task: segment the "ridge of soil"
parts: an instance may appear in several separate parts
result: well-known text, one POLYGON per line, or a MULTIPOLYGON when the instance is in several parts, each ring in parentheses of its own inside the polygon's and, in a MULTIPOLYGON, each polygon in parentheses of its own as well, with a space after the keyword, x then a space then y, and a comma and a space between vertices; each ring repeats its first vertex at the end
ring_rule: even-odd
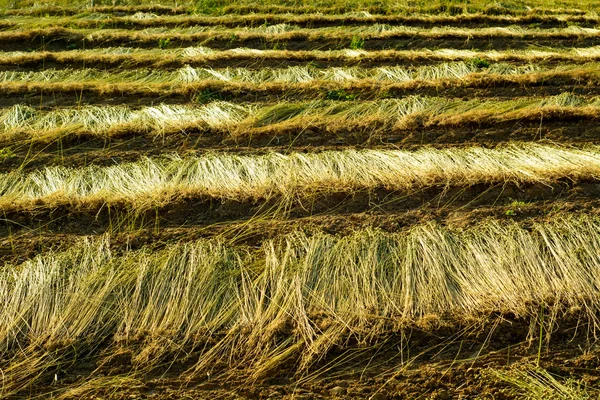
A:
MULTIPOLYGON (((6 207, 2 212, 0 220, 0 235, 10 239, 4 242, 4 252, 12 251, 12 238, 28 232, 35 234, 39 232, 55 234, 99 235, 108 232, 129 232, 142 229, 191 228, 208 228, 208 232, 231 229, 226 235, 257 235, 252 231, 255 220, 264 232, 259 238, 271 237, 273 231, 262 225, 261 221, 278 221, 282 218, 289 219, 290 226, 298 223, 332 233, 350 232, 357 226, 366 226, 365 221, 392 233, 410 226, 428 221, 458 225, 469 225, 480 219, 491 218, 514 221, 536 220, 562 213, 580 213, 597 214, 600 207, 600 184, 596 181, 575 183, 567 181, 553 183, 520 185, 508 183, 492 185, 479 184, 468 187, 437 186, 407 192, 382 189, 370 191, 340 192, 326 192, 296 199, 288 204, 283 204, 280 198, 238 200, 191 196, 179 196, 172 199, 165 205, 146 210, 137 210, 127 203, 84 202, 69 204, 35 204, 6 207), (213 228, 220 223, 225 228, 213 228)), ((274 230, 279 233, 292 230, 284 228, 287 223, 277 222, 282 228, 274 230)))
MULTIPOLYGON (((284 68, 294 66, 313 66, 318 68, 355 67, 370 68, 392 66, 416 67, 454 61, 465 61, 460 57, 453 58, 431 54, 399 55, 393 52, 386 54, 366 53, 356 57, 347 57, 336 55, 313 54, 309 51, 284 51, 285 57, 281 57, 276 54, 267 56, 253 54, 233 53, 222 56, 217 54, 189 57, 170 55, 163 56, 159 53, 154 57, 147 55, 103 54, 93 57, 89 56, 83 57, 71 51, 61 51, 55 52, 44 51, 37 53, 30 52, 17 57, 0 58, 0 71, 23 71, 53 69, 81 69, 90 68, 109 71, 123 71, 139 68, 149 68, 167 70, 174 70, 185 66, 215 68, 244 68, 256 70, 263 68, 284 68)), ((571 65, 583 65, 597 58, 570 58, 569 53, 562 56, 558 55, 541 58, 524 59, 523 57, 507 55, 501 62, 511 63, 517 65, 527 65, 531 63, 548 68, 555 67, 567 62, 571 65)))
MULTIPOLYGON (((288 24, 307 29, 378 24, 386 24, 428 28, 440 27, 480 28, 491 27, 504 27, 518 25, 539 28, 566 28, 573 25, 581 27, 593 28, 600 24, 600 19, 592 16, 571 16, 567 17, 532 15, 512 17, 479 14, 447 16, 373 15, 369 17, 360 17, 348 15, 341 16, 312 15, 290 16, 274 14, 212 16, 198 16, 181 14, 175 15, 178 19, 170 18, 132 19, 125 16, 116 16, 109 19, 95 20, 75 19, 64 21, 59 21, 50 27, 68 27, 72 29, 144 29, 152 27, 179 28, 202 26, 215 26, 231 28, 246 27, 252 28, 282 24, 288 24)), ((7 20, 5 29, 12 27, 11 21, 7 20)))
MULTIPOLYGON (((595 197, 575 194, 558 197, 553 201, 548 199, 524 201, 509 192, 509 196, 499 196, 495 202, 453 205, 441 202, 413 208, 370 206, 360 208, 357 200, 350 198, 337 209, 331 206, 331 212, 298 213, 291 217, 269 214, 257 217, 240 215, 220 221, 193 220, 200 212, 192 209, 190 221, 163 219, 152 216, 118 214, 113 218, 118 221, 111 225, 89 213, 75 211, 70 215, 62 214, 47 226, 26 225, 28 216, 14 215, 12 221, 4 214, 0 220, 0 234, 5 238, 0 240, 0 263, 17 264, 49 250, 65 250, 84 237, 110 234, 112 250, 116 253, 138 249, 144 246, 154 250, 160 250, 174 243, 187 242, 203 239, 221 239, 231 244, 259 248, 263 242, 299 231, 307 233, 323 233, 347 236, 364 229, 375 229, 390 233, 399 233, 418 225, 429 222, 453 228, 466 228, 488 220, 516 223, 528 230, 534 223, 545 223, 564 217, 593 216, 600 217, 600 202, 595 197), (350 207, 353 200, 355 208, 350 207)), ((184 208, 187 204, 180 202, 179 207, 184 208)))
POLYGON ((389 98, 401 98, 412 95, 436 97, 443 96, 447 98, 508 100, 521 97, 541 97, 554 96, 567 92, 574 95, 591 97, 600 95, 600 76, 544 76, 527 78, 479 75, 475 74, 472 78, 457 80, 416 81, 404 83, 390 83, 367 80, 353 84, 340 84, 336 82, 318 81, 308 84, 269 83, 263 84, 232 84, 217 82, 207 82, 186 85, 148 84, 64 83, 29 83, 13 82, 0 84, 0 107, 9 107, 20 104, 36 107, 79 107, 83 105, 129 105, 135 107, 160 103, 171 104, 181 104, 194 103, 205 93, 220 100, 236 103, 276 103, 284 100, 294 102, 321 100, 342 93, 356 101, 365 101, 389 98))

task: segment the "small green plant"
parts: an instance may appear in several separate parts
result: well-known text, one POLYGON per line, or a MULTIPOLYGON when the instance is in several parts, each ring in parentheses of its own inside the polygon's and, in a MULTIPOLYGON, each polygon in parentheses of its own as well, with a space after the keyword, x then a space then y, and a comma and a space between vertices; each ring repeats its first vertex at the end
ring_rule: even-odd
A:
POLYGON ((324 66, 320 63, 316 61, 312 60, 306 64, 306 67, 310 69, 311 68, 324 68, 324 66))
POLYGON ((529 204, 523 201, 514 200, 508 205, 513 208, 522 208, 527 206, 529 204))
POLYGON ((354 50, 361 49, 364 47, 364 39, 357 35, 354 35, 351 40, 350 44, 350 48, 354 50))
POLYGON ((66 46, 67 51, 68 50, 73 50, 77 49, 77 44, 75 43, 71 43, 66 46))
POLYGON ((200 91, 196 92, 192 99, 196 103, 202 104, 209 103, 213 101, 223 100, 223 96, 219 92, 214 89, 207 88, 200 91))
POLYGON ((382 99, 392 98, 395 96, 388 90, 384 90, 380 92, 378 97, 382 99))
MULTIPOLYGON (((286 50, 287 47, 287 43, 285 42, 277 42, 273 43, 270 49, 273 50, 286 50)), ((267 49, 269 48, 267 46, 263 46, 267 49)))
POLYGON ((343 89, 333 89, 335 90, 330 90, 326 92, 325 98, 328 100, 337 100, 346 101, 353 100, 357 97, 356 96, 355 94, 348 93, 343 89))
POLYGON ((5 147, 0 149, 0 160, 8 159, 14 157, 15 155, 14 151, 9 147, 5 147))
POLYGON ((522 201, 514 200, 508 205, 509 208, 505 213, 506 216, 513 216, 517 215, 518 212, 522 211, 523 208, 527 207, 528 203, 522 201))
POLYGON ((491 66, 490 62, 487 60, 477 57, 471 60, 470 59, 470 64, 477 68, 481 69, 488 68, 491 66))
POLYGON ((170 38, 162 38, 158 40, 158 47, 161 49, 165 49, 169 47, 171 43, 171 42, 170 38))
POLYGON ((224 0, 197 0, 195 10, 196 13, 215 14, 220 14, 221 8, 223 8, 228 2, 224 0))

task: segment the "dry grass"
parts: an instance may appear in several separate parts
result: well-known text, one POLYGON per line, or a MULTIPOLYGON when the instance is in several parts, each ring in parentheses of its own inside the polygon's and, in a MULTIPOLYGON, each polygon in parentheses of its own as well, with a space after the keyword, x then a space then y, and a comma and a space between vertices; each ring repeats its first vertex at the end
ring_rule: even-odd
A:
POLYGON ((524 368, 508 370, 499 370, 490 372, 494 377, 511 385, 514 389, 510 396, 535 400, 544 400, 548 398, 566 400, 586 400, 597 399, 600 395, 600 390, 574 378, 566 378, 554 375, 547 371, 541 368, 533 366, 529 366, 524 368))
POLYGON ((44 204, 94 202, 126 202, 143 209, 164 203, 177 194, 242 199, 268 199, 272 197, 289 199, 315 192, 348 191, 381 188, 410 191, 419 188, 439 185, 460 186, 508 182, 525 183, 537 183, 554 182, 559 179, 584 180, 596 180, 600 173, 600 150, 596 147, 575 149, 536 145, 512 145, 504 148, 492 149, 477 148, 425 149, 413 152, 388 150, 342 151, 330 151, 313 154, 294 153, 289 155, 274 153, 256 156, 244 156, 217 154, 181 159, 144 159, 140 162, 104 167, 91 166, 78 169, 59 167, 50 167, 27 174, 17 171, 0 175, 0 205, 4 208, 25 207, 35 204, 44 204))
POLYGON ((380 139, 426 141, 431 133, 458 141, 473 129, 484 144, 498 139, 486 133, 524 137, 548 122, 565 130, 552 135, 566 141, 568 133, 599 120, 600 46, 581 47, 600 38, 599 0, 469 0, 384 0, 368 4, 361 0, 184 0, 157 5, 135 0, 0 0, 0 40, 2 48, 28 51, 0 53, 0 91, 6 103, 25 102, 0 111, 0 203, 3 259, 27 260, 0 268, 0 399, 42 396, 62 398, 123 397, 122 386, 136 388, 144 397, 159 374, 178 374, 174 384, 245 385, 286 373, 294 390, 323 372, 330 384, 355 360, 365 371, 378 363, 374 386, 425 357, 434 356, 414 387, 433 389, 435 375, 458 391, 471 381, 466 368, 454 375, 450 370, 457 363, 476 362, 497 327, 515 323, 480 365, 493 366, 527 357, 526 343, 520 343, 519 356, 496 348, 538 338, 538 368, 486 371, 515 389, 504 394, 534 398, 591 398, 599 392, 539 368, 542 345, 572 333, 574 338, 561 352, 594 351, 581 337, 596 338, 600 324, 600 219, 586 215, 564 216, 539 198, 564 198, 539 187, 569 187, 564 209, 584 208, 600 179, 600 146, 511 143, 494 147, 421 148, 414 151, 383 149, 293 152, 193 152, 186 147, 195 140, 216 146, 295 143, 294 135, 304 135, 308 144, 326 135, 327 146, 361 140, 369 146, 380 139), (525 187, 518 199, 535 198, 537 204, 494 207, 493 194, 525 187), (65 232, 94 232, 93 210, 99 226, 123 234, 78 238, 65 232), (288 221, 292 204, 302 217, 322 208, 337 214, 288 221), (417 218, 436 208, 428 220, 460 221, 460 227, 425 223, 417 218), (533 97, 569 87, 584 95, 533 97), (154 231, 134 232, 155 211, 154 231), (174 149, 185 135, 179 155, 161 154, 161 142, 174 149), (353 228, 377 223, 398 233, 353 228), (77 93, 77 107, 43 108, 49 104, 66 104, 77 93), (434 335, 443 347, 434 355, 427 339, 434 335), (425 49, 421 46, 451 46, 491 50, 425 49), (478 215, 498 215, 505 211, 505 218, 475 221, 478 215), (62 251, 37 251, 49 243, 60 244, 62 251), (181 205, 200 207, 189 219, 181 205), (364 51, 399 46, 418 50, 364 51), (530 43, 549 44, 557 48, 526 48, 530 43), (140 148, 159 158, 137 158, 140 148), (11 166, 34 159, 26 171, 11 166), (405 345, 420 352, 405 359, 405 345), (408 205, 409 214, 387 215, 408 205), (160 231, 159 223, 168 219, 169 232, 160 231), (250 220, 232 221, 257 209, 250 220), (68 139, 67 162, 63 157, 63 139, 68 139), (476 356, 471 351, 489 333, 476 356), (427 199, 441 204, 418 208, 427 199), (109 163, 112 156, 134 161, 109 163), (518 223, 507 221, 518 210, 518 223), (471 213, 479 200, 486 206, 471 213), (213 227, 209 221, 230 221, 213 227))
POLYGON ((88 50, 73 50, 57 52, 40 51, 34 52, 5 52, 0 55, 0 64, 19 66, 28 65, 33 66, 45 63, 93 65, 99 65, 110 68, 133 68, 137 67, 168 68, 179 68, 191 65, 202 65, 208 63, 214 65, 247 63, 252 66, 284 65, 288 62, 351 63, 359 61, 363 63, 424 64, 436 62, 469 61, 475 59, 487 60, 491 62, 512 62, 537 64, 547 62, 579 63, 600 60, 600 47, 594 47, 560 49, 554 48, 537 48, 525 50, 480 51, 472 50, 442 49, 365 51, 360 49, 291 51, 287 50, 266 50, 243 48, 219 51, 205 47, 192 47, 168 49, 146 49, 122 47, 88 50))
POLYGON ((102 107, 98 106, 90 106, 77 109, 60 109, 41 114, 31 107, 18 105, 4 111, 0 116, 0 123, 3 128, 3 133, 8 137, 22 132, 40 140, 48 139, 53 140, 68 133, 89 132, 99 136, 107 137, 120 132, 128 132, 161 134, 165 132, 197 128, 222 129, 235 124, 248 117, 253 108, 225 102, 214 102, 201 107, 187 106, 173 106, 161 105, 154 107, 144 107, 138 110, 125 106, 102 107))
POLYGON ((534 0, 526 3, 522 1, 492 2, 485 0, 473 0, 466 3, 455 2, 446 0, 403 0, 391 2, 387 1, 372 5, 359 0, 346 1, 341 3, 337 0, 316 0, 299 5, 292 0, 263 2, 260 6, 251 1, 245 2, 233 2, 229 0, 224 0, 222 8, 218 10, 222 13, 246 13, 257 12, 286 13, 293 12, 298 13, 321 12, 327 14, 333 14, 347 12, 391 14, 412 14, 417 13, 436 14, 446 14, 455 15, 481 12, 490 15, 573 14, 577 15, 596 10, 599 4, 594 0, 584 3, 578 0, 534 0))
POLYGON ((250 41, 281 43, 288 41, 305 41, 309 47, 311 42, 317 44, 329 41, 337 42, 342 41, 350 43, 352 39, 359 37, 363 40, 422 39, 449 39, 466 40, 481 39, 548 40, 571 40, 596 38, 600 36, 600 29, 576 27, 539 29, 535 28, 524 28, 516 26, 506 27, 476 28, 437 27, 429 29, 416 27, 394 26, 380 24, 339 28, 322 28, 308 29, 285 24, 252 28, 229 28, 197 26, 186 28, 151 28, 135 31, 120 29, 83 30, 58 28, 0 31, 0 41, 5 42, 29 41, 44 37, 48 43, 60 39, 73 43, 85 42, 86 46, 107 46, 113 43, 131 43, 135 46, 146 46, 159 47, 159 42, 168 40, 174 43, 188 43, 193 42, 213 44, 220 42, 226 47, 231 47, 235 43, 250 41))
MULTIPOLYGON (((310 66, 300 66, 284 68, 265 68, 257 70, 242 68, 230 68, 222 69, 185 67, 172 71, 147 69, 126 71, 113 73, 94 69, 70 69, 35 71, 0 71, 0 83, 65 83, 106 84, 126 83, 131 85, 168 84, 178 87, 183 84, 198 82, 216 82, 247 83, 258 85, 269 83, 299 83, 352 82, 359 87, 368 83, 409 82, 417 80, 428 81, 443 79, 462 79, 474 73, 483 73, 491 75, 524 75, 547 70, 533 65, 515 66, 505 63, 494 64, 487 67, 480 67, 472 62, 453 62, 413 68, 395 66, 372 68, 349 67, 345 68, 317 68, 310 66)), ((563 66, 557 70, 564 74, 570 70, 582 74, 586 71, 597 71, 598 65, 593 64, 585 67, 577 66, 563 66)))
POLYGON ((277 69, 266 68, 259 70, 251 70, 244 68, 232 68, 220 69, 184 67, 174 71, 160 71, 145 69, 114 73, 89 69, 73 70, 69 69, 28 72, 6 71, 0 73, 0 92, 10 95, 41 93, 50 94, 81 92, 102 96, 114 97, 126 93, 141 96, 185 96, 193 101, 200 92, 209 91, 218 97, 253 93, 257 102, 270 96, 279 97, 292 92, 305 100, 327 98, 327 91, 356 93, 368 96, 389 97, 390 91, 425 89, 435 90, 444 87, 454 88, 504 86, 529 83, 551 85, 555 82, 562 86, 568 80, 579 83, 587 80, 591 85, 600 78, 597 65, 592 64, 585 67, 569 66, 548 70, 530 65, 518 66, 502 63, 483 68, 472 62, 454 62, 414 68, 397 67, 361 68, 335 68, 319 69, 309 66, 302 66, 277 69))
POLYGON ((543 120, 577 118, 592 120, 598 118, 600 105, 598 98, 584 98, 566 93, 557 96, 545 98, 525 98, 507 101, 477 99, 468 101, 432 97, 410 96, 400 99, 354 102, 320 100, 294 103, 243 105, 216 100, 203 106, 179 106, 163 105, 135 109, 125 106, 85 106, 73 109, 65 108, 45 112, 23 105, 17 105, 0 111, 0 137, 5 143, 16 140, 28 140, 45 143, 70 135, 89 135, 106 138, 129 134, 148 134, 158 137, 173 132, 220 132, 236 140, 243 140, 254 135, 276 135, 281 132, 297 131, 300 136, 307 128, 320 129, 332 133, 366 129, 374 135, 384 130, 402 131, 416 127, 454 127, 466 124, 493 124, 516 120, 543 120))
POLYGON ((64 252, 41 255, 18 266, 8 266, 1 270, 0 349, 3 375, 2 396, 8 396, 64 365, 98 353, 107 360, 124 349, 131 351, 134 371, 155 365, 175 354, 182 362, 193 348, 197 351, 187 374, 221 373, 244 365, 244 373, 258 378, 292 360, 298 372, 304 371, 351 336, 364 345, 382 340, 390 330, 418 325, 421 318, 451 316, 453 321, 486 319, 489 312, 513 313, 518 318, 537 317, 541 304, 552 316, 568 310, 581 310, 584 319, 595 324, 600 298, 600 259, 596 251, 600 243, 600 224, 596 219, 582 218, 535 224, 526 230, 517 225, 488 221, 463 231, 431 225, 418 226, 398 235, 365 230, 344 238, 321 234, 310 236, 298 233, 264 243, 259 251, 228 247, 217 240, 174 245, 158 252, 136 251, 118 255, 111 253, 108 239, 86 240, 64 252))
MULTIPOLYGON (((164 373, 174 361, 186 366, 179 382, 208 374, 254 380, 287 370, 299 377, 332 367, 322 362, 341 349, 388 345, 393 334, 442 325, 453 341, 466 325, 481 327, 495 317, 531 321, 529 340, 540 332, 551 334, 558 321, 575 321, 593 337, 600 322, 600 219, 564 217, 551 222, 512 223, 487 220, 462 229, 424 223, 394 234, 362 229, 347 236, 296 232, 244 248, 217 238, 130 251, 108 237, 83 239, 64 251, 42 253, 19 265, 5 265, 0 271, 0 397, 24 397, 37 383, 57 397, 100 396, 99 387, 142 386, 153 367, 164 373), (540 309, 550 316, 536 331, 540 309), (79 382, 71 386, 68 375, 78 372, 79 382), (122 366, 119 373, 108 372, 114 364, 122 366)), ((542 13, 518 1, 489 4, 488 0, 471 0, 470 5, 421 0, 402 0, 365 6, 359 0, 306 2, 300 7, 290 1, 185 3, 164 7, 149 5, 92 8, 75 2, 64 17, 55 5, 42 4, 13 14, 56 14, 47 20, 13 15, 1 23, 0 39, 9 49, 16 43, 43 47, 105 46, 125 44, 153 49, 123 48, 0 54, 0 84, 5 95, 87 93, 100 97, 123 92, 147 97, 180 96, 209 104, 118 106, 83 106, 42 110, 22 105, 0 110, 0 141, 22 145, 55 143, 66 136, 93 139, 141 134, 156 142, 175 131, 193 136, 217 134, 235 144, 261 135, 300 134, 310 129, 333 135, 343 133, 413 132, 418 128, 461 128, 512 121, 599 120, 600 100, 591 96, 524 97, 510 100, 411 96, 389 100, 395 93, 431 93, 456 88, 518 88, 577 85, 598 86, 600 47, 485 51, 447 49, 364 51, 364 41, 427 43, 501 43, 501 47, 526 41, 562 44, 589 43, 600 36, 600 30, 580 27, 537 29, 527 24, 597 24, 597 14, 563 9, 542 13), (274 93, 295 101, 233 104, 216 97, 198 98, 206 88, 222 93, 274 93), (290 51, 240 48, 221 52, 206 47, 168 48, 186 45, 280 47, 290 40, 301 48, 354 47, 341 50, 290 51), (264 68, 288 62, 307 64, 299 67, 264 68), (275 14, 321 10, 323 15, 275 14), (261 69, 222 68, 246 63, 261 69), (470 24, 495 24, 505 27, 469 28, 470 24), (223 16, 165 14, 202 12, 223 16), (233 15, 252 10, 274 14, 233 15), (366 91, 380 100, 361 101, 366 91), (451 27, 426 29, 437 24, 455 24, 451 27), (330 66, 316 69, 310 61, 330 66), (45 70, 61 64, 69 69, 45 70), (326 15, 343 9, 347 15, 326 15), (419 27, 392 26, 408 22, 419 27)), ((14 213, 107 206, 145 211, 187 196, 249 200, 277 207, 325 193, 386 189, 410 195, 421 189, 511 184, 553 184, 559 181, 599 182, 600 147, 512 144, 493 149, 474 147, 416 150, 352 150, 306 153, 237 155, 224 153, 147 158, 111 166, 47 167, 27 173, 17 169, 0 175, 0 209, 14 213)), ((597 392, 537 368, 494 375, 515 388, 513 395, 534 398, 591 398, 597 392)), ((577 7, 571 0, 545 0, 543 7, 577 7)), ((15 8, 30 0, 10 0, 15 8)))

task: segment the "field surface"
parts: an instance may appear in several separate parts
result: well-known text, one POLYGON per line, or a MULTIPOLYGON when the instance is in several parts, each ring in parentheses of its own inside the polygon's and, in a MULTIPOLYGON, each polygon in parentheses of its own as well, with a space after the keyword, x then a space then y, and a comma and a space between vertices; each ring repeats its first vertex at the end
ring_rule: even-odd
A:
POLYGON ((123 399, 143 398, 166 399, 595 399, 600 398, 600 19, 598 1, 384 1, 376 2, 207 0, 171 3, 80 1, 37 2, 0 0, 0 394, 0 398, 123 399))

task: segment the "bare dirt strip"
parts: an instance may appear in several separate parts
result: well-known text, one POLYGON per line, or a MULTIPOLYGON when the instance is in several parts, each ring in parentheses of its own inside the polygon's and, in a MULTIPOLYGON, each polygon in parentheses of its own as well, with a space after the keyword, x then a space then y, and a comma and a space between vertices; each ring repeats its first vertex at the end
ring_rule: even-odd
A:
MULTIPOLYGON (((357 228, 372 225, 393 232, 427 221, 435 221, 439 223, 467 226, 486 218, 526 221, 580 213, 597 214, 600 210, 600 181, 578 182, 563 181, 552 184, 539 184, 519 185, 509 183, 483 184, 461 187, 436 186, 409 192, 385 190, 320 193, 286 202, 280 198, 239 200, 209 197, 175 196, 165 205, 145 210, 136 210, 126 202, 114 202, 110 204, 91 202, 77 204, 36 202, 29 205, 8 206, 0 210, 0 232, 7 238, 24 234, 44 235, 44 233, 78 235, 95 235, 111 232, 184 228, 193 237, 195 229, 200 237, 222 234, 244 238, 249 231, 255 244, 268 237, 308 226, 331 233, 347 234, 357 228), (265 219, 276 221, 278 227, 269 229, 265 219)), ((4 241, 4 254, 12 258, 23 258, 17 253, 12 254, 14 241, 4 241)), ((17 246, 21 250, 27 247, 17 246)))
POLYGON ((460 79, 442 79, 430 81, 418 80, 405 83, 379 83, 374 80, 368 80, 345 84, 323 81, 317 81, 306 84, 269 83, 257 84, 231 83, 210 81, 194 84, 178 85, 164 84, 141 84, 67 83, 38 83, 12 82, 0 83, 0 106, 7 107, 22 104, 38 107, 63 107, 77 105, 126 105, 139 106, 159 103, 172 104, 195 103, 206 93, 216 99, 239 103, 276 103, 284 99, 295 102, 326 99, 341 93, 357 101, 365 101, 386 98, 401 98, 412 95, 455 98, 508 100, 523 97, 539 97, 554 96, 566 92, 576 95, 593 97, 600 95, 600 75, 592 74, 543 74, 528 76, 509 76, 476 74, 460 79))
MULTIPOLYGON (((266 27, 282 24, 287 24, 303 28, 320 28, 346 26, 356 26, 374 24, 382 24, 429 28, 438 27, 480 28, 489 27, 524 26, 540 28, 565 28, 575 25, 579 27, 595 28, 600 22, 600 18, 588 16, 578 16, 558 17, 550 15, 529 15, 513 17, 479 14, 466 14, 453 16, 419 15, 373 15, 369 16, 343 15, 292 15, 262 14, 215 16, 208 16, 179 14, 169 17, 157 17, 142 19, 115 16, 99 20, 93 20, 80 18, 49 20, 41 21, 45 26, 74 28, 79 29, 130 29, 134 30, 154 27, 165 28, 181 28, 203 26, 215 26, 232 28, 241 27, 266 27)), ((15 22, 7 19, 0 28, 5 29, 13 28, 28 21, 19 20, 15 22)), ((31 23, 35 23, 36 19, 32 19, 31 23)))

